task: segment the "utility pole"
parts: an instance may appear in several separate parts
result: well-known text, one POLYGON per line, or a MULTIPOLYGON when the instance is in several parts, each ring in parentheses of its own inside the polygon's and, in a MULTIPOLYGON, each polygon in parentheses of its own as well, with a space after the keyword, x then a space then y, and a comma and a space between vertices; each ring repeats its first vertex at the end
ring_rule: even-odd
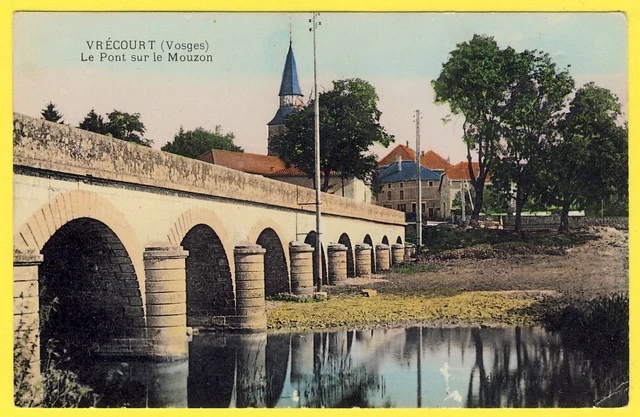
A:
POLYGON ((420 160, 420 110, 415 110, 416 132, 416 170, 417 192, 417 203, 416 226, 416 249, 418 254, 421 254, 422 244, 422 205, 421 207, 422 197, 421 177, 420 173, 421 169, 420 160))
POLYGON ((319 116, 319 106, 317 82, 316 47, 316 31, 317 27, 320 23, 315 21, 319 13, 314 12, 310 21, 313 24, 311 30, 313 34, 313 60, 314 82, 314 131, 315 163, 315 185, 316 199, 315 203, 316 209, 316 243, 315 252, 317 268, 317 278, 317 290, 319 293, 322 289, 322 261, 321 216, 320 171, 320 139, 319 116))

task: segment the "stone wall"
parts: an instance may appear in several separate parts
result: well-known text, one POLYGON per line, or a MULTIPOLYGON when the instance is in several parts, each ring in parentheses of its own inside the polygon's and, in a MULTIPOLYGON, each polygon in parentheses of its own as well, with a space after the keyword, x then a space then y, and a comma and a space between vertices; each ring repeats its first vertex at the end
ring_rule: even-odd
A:
MULTIPOLYGON (((624 230, 628 230, 628 217, 607 217, 601 218, 597 217, 575 216, 569 217, 569 228, 578 228, 592 226, 604 226, 624 230)), ((560 224, 560 214, 553 214, 542 216, 522 216, 522 224, 523 228, 534 228, 538 229, 547 228, 558 228, 560 224)), ((515 223, 515 217, 503 217, 503 224, 505 228, 513 227, 515 223)))
MULTIPOLYGON (((68 126, 53 123, 14 113, 13 152, 13 162, 16 167, 21 166, 91 178, 130 183, 266 205, 307 212, 314 212, 315 190, 280 182, 137 145, 68 126)), ((360 203, 333 195, 323 194, 322 209, 323 213, 396 225, 404 225, 404 216, 399 212, 368 204, 360 203)))

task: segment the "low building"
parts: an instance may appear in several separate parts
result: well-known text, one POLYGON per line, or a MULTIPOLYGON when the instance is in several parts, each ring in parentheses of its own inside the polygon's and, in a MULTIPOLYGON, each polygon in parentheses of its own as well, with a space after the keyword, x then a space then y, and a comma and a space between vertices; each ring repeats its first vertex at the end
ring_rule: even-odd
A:
MULTIPOLYGON (((396 162, 387 166, 378 175, 378 191, 376 199, 376 204, 408 213, 406 217, 408 221, 415 221, 415 213, 417 213, 417 174, 415 161, 403 161, 401 156, 397 155, 396 162)), ((424 217, 430 219, 440 218, 440 202, 439 187, 441 174, 421 166, 420 173, 422 192, 422 212, 424 217)))
MULTIPOLYGON (((306 174, 298 168, 294 166, 287 167, 285 162, 276 156, 237 152, 212 149, 199 156, 198 159, 214 164, 241 171, 308 188, 314 189, 313 180, 306 174)), ((354 178, 342 180, 338 175, 332 175, 327 193, 337 195, 360 202, 372 203, 372 192, 370 187, 362 181, 354 178)))

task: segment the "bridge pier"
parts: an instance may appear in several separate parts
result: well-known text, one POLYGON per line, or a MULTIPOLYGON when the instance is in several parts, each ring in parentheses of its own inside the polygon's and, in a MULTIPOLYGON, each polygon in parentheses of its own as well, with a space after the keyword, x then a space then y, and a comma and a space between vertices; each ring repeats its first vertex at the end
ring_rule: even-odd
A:
POLYGON ((415 250, 415 245, 410 243, 406 243, 404 249, 404 255, 406 260, 408 260, 414 256, 415 254, 416 248, 415 250))
MULTIPOLYGON (((13 268, 14 281, 13 292, 13 314, 14 336, 14 346, 18 346, 21 351, 20 355, 23 361, 22 365, 27 366, 26 374, 13 376, 21 379, 25 387, 33 385, 41 381, 40 358, 39 298, 38 269, 43 260, 43 256, 33 249, 25 250, 14 249, 13 268)), ((22 398, 26 401, 33 400, 37 402, 40 398, 22 398)))
POLYGON ((347 278, 347 246, 340 244, 329 244, 327 248, 328 250, 328 277, 330 286, 345 282, 347 278))
POLYGON ((261 331, 266 330, 266 316, 265 293, 264 268, 264 256, 267 251, 259 245, 248 244, 234 247, 236 291, 236 316, 237 321, 233 327, 237 327, 238 330, 261 331))
POLYGON ((151 247, 145 248, 144 257, 147 321, 147 335, 148 343, 145 356, 170 359, 188 357, 188 341, 186 321, 186 283, 185 260, 189 253, 180 246, 167 246, 163 247, 151 247))
POLYGON ((403 262, 404 260, 404 246, 401 244, 392 244, 391 247, 391 255, 392 265, 395 265, 403 262))
POLYGON ((370 276, 372 272, 371 269, 371 246, 362 242, 361 244, 356 244, 355 249, 356 256, 355 262, 356 276, 361 277, 365 277, 370 276))
POLYGON ((375 246, 376 254, 376 269, 379 271, 384 271, 390 269, 390 253, 389 246, 385 244, 379 244, 375 246))
POLYGON ((310 296, 314 293, 313 276, 313 262, 312 255, 314 251, 313 247, 311 245, 300 242, 290 242, 289 247, 290 252, 291 290, 294 295, 303 296, 310 296))

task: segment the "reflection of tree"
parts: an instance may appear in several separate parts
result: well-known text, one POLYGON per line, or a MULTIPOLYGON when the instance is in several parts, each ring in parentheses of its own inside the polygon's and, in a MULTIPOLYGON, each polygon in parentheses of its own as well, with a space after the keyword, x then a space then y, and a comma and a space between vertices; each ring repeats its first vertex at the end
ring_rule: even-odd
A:
POLYGON ((482 332, 478 329, 472 329, 471 333, 476 355, 476 361, 471 371, 468 388, 467 407, 581 407, 594 405, 601 392, 608 392, 616 384, 612 377, 612 369, 605 369, 593 358, 589 359, 580 351, 568 349, 551 336, 538 337, 531 331, 524 338, 522 329, 516 327, 512 338, 508 337, 507 330, 502 330, 503 337, 498 340, 492 332, 482 332), (487 345, 493 353, 493 362, 490 368, 486 370, 485 361, 487 345), (512 353, 515 349, 515 368, 512 367, 512 353))
MULTIPOLYGON (((363 365, 355 367, 350 354, 349 343, 349 337, 353 337, 353 333, 342 331, 329 333, 315 333, 313 340, 313 373, 304 377, 300 382, 300 406, 305 407, 371 407, 369 396, 374 392, 381 392, 384 396, 384 378, 376 373, 372 372, 363 365)), ((299 355, 295 357, 303 357, 299 355)))
POLYGON ((283 387, 285 382, 290 350, 290 334, 273 334, 267 335, 266 354, 266 361, 265 361, 267 381, 266 406, 272 409, 276 405, 282 394, 283 387))

